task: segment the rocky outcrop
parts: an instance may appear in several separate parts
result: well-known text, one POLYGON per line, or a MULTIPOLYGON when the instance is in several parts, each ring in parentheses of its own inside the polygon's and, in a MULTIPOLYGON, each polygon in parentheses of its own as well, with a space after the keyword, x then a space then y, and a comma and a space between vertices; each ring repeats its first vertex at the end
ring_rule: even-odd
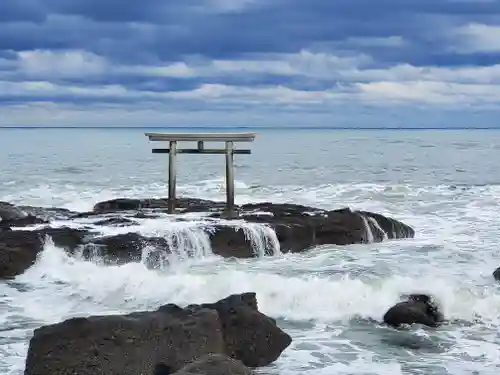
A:
POLYGON ((59 228, 43 228, 39 230, 13 230, 10 228, 0 228, 0 279, 6 279, 15 277, 23 273, 34 264, 39 253, 43 250, 47 236, 51 238, 55 245, 66 250, 70 253, 74 254, 81 245, 85 243, 85 238, 91 232, 65 227, 59 228))
POLYGON ((47 221, 30 213, 29 214, 24 210, 16 206, 9 203, 0 201, 0 228, 15 227, 23 227, 36 224, 47 223, 47 221))
POLYGON ((245 369, 233 361, 223 361, 221 357, 205 357, 210 354, 226 355, 238 361, 264 365, 271 363, 291 342, 290 337, 276 326, 272 319, 258 312, 255 294, 249 293, 241 296, 231 296, 214 304, 194 305, 183 308, 173 304, 165 305, 154 311, 146 311, 123 315, 93 316, 85 318, 74 318, 55 324, 36 329, 30 343, 26 362, 25 375, 98 374, 114 374, 129 375, 163 373, 179 370, 186 375, 202 368, 245 369), (250 327, 263 329, 260 333, 250 335, 250 327), (228 312, 221 306, 230 306, 234 311, 228 312))
POLYGON ((24 211, 12 204, 7 202, 0 201, 0 221, 13 221, 22 219, 26 217, 27 215, 24 211))
POLYGON ((46 227, 36 231, 44 236, 49 236, 52 240, 55 246, 59 247, 64 249, 70 253, 74 253, 79 247, 86 243, 87 238, 91 238, 97 234, 88 230, 71 228, 69 227, 62 227, 56 228, 46 227))
POLYGON ((200 307, 211 309, 217 311, 222 325, 224 339, 226 344, 227 354, 231 357, 239 360, 248 367, 257 367, 264 366, 273 362, 278 358, 285 348, 291 344, 291 337, 280 329, 276 324, 275 320, 262 314, 258 309, 256 296, 255 293, 246 293, 239 295, 233 295, 226 298, 213 304, 204 304, 200 307))
POLYGON ((146 237, 134 232, 112 236, 108 236, 90 239, 87 243, 87 246, 83 248, 82 254, 86 259, 90 259, 97 254, 103 260, 115 264, 122 264, 128 262, 141 261, 143 249, 149 247, 163 251, 167 253, 171 251, 165 238, 155 237, 146 237))
MULTIPOLYGON (((167 212, 168 202, 168 198, 148 199, 139 199, 119 198, 101 202, 94 205, 92 212, 99 214, 121 211, 130 211, 153 210, 163 212, 167 212)), ((176 208, 179 213, 192 212, 199 212, 222 211, 225 206, 225 202, 216 202, 208 200, 193 198, 177 198, 176 203, 176 208)))
MULTIPOLYGON (((177 372, 173 373, 175 375, 252 375, 252 372, 241 362, 220 354, 209 354, 194 361, 187 365, 177 372)), ((153 375, 167 375, 169 374, 163 371, 158 371, 153 375)))
MULTIPOLYGON (((176 232, 171 239, 151 236, 147 237, 138 233, 137 225, 145 219, 165 218, 168 199, 117 199, 96 204, 92 212, 76 213, 63 209, 53 208, 47 209, 23 206, 22 210, 8 204, 3 204, 4 217, 8 219, 0 221, 0 233, 6 232, 15 227, 44 223, 54 218, 67 220, 69 225, 77 221, 81 229, 66 227, 52 228, 49 224, 38 229, 26 228, 42 236, 49 235, 57 246, 72 254, 77 253, 87 259, 92 259, 98 255, 104 262, 121 263, 144 260, 143 252, 146 247, 152 250, 146 263, 150 267, 156 267, 159 259, 165 259, 169 254, 178 251, 179 236, 187 239, 183 250, 190 256, 198 250, 189 248, 199 246, 199 237, 204 237, 202 242, 210 244, 208 251, 224 257, 244 258, 290 252, 302 252, 319 245, 339 245, 360 244, 396 238, 412 238, 415 233, 411 227, 395 219, 378 214, 364 211, 353 211, 348 208, 328 211, 295 204, 276 204, 267 202, 237 206, 238 220, 224 219, 224 203, 198 199, 179 198, 177 205, 182 212, 205 212, 204 219, 196 228, 196 239, 188 238, 194 234, 192 228, 176 232), (103 236, 102 226, 125 227, 130 232, 112 236, 103 236)), ((191 219, 175 214, 167 220, 184 221, 191 219)), ((10 271, 24 272, 20 263, 10 271)), ((13 246, 19 255, 23 250, 23 246, 13 246)), ((32 254, 26 254, 25 258, 29 260, 32 254)))
POLYGON ((444 322, 444 317, 438 306, 431 296, 420 294, 410 294, 405 301, 402 301, 391 307, 385 314, 383 318, 384 323, 396 328, 397 328, 403 325, 420 324, 432 327, 437 327, 444 322))
POLYGON ((43 236, 36 232, 30 231, 22 231, 2 230, 0 233, 0 279, 7 279, 12 278, 24 272, 35 263, 37 256, 42 250, 44 241, 43 236))

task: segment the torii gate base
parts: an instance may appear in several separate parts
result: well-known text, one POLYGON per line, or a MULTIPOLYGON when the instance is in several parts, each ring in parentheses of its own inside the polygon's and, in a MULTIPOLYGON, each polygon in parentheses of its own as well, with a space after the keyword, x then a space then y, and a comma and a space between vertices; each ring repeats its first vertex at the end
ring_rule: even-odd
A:
POLYGON ((234 142, 250 142, 254 141, 256 133, 144 133, 152 141, 158 141, 169 142, 169 148, 152 149, 152 153, 169 153, 169 159, 168 198, 168 212, 172 214, 175 213, 176 195, 176 154, 225 154, 226 166, 226 197, 227 201, 226 210, 227 217, 233 217, 237 216, 234 209, 234 154, 251 154, 251 149, 234 149, 234 142), (225 142, 225 149, 205 149, 204 142, 225 142), (177 142, 197 142, 197 149, 177 149, 177 142))

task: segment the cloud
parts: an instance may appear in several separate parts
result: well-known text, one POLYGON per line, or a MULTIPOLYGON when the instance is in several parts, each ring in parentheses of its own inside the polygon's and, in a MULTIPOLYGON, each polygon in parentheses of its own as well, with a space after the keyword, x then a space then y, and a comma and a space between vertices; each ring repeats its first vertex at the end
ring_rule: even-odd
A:
POLYGON ((334 117, 357 125, 371 120, 367 114, 384 117, 388 113, 394 120, 409 113, 418 113, 431 123, 438 113, 453 117, 458 112, 482 113, 482 122, 494 124, 500 105, 500 0, 386 0, 380 3, 369 0, 143 0, 139 2, 120 0, 1 0, 0 5, 0 110, 3 114, 2 125, 30 124, 34 121, 50 124, 56 111, 71 124, 91 124, 89 110, 100 119, 128 118, 122 123, 147 123, 159 118, 174 118, 185 125, 202 121, 224 121, 232 112, 231 119, 262 119, 271 114, 276 126, 297 122, 321 121, 321 125, 330 125, 334 117), (138 113, 148 117, 139 120, 138 113))
POLYGON ((500 25, 496 26, 472 23, 462 26, 455 31, 455 35, 457 39, 457 45, 452 48, 458 52, 467 53, 500 53, 500 25))

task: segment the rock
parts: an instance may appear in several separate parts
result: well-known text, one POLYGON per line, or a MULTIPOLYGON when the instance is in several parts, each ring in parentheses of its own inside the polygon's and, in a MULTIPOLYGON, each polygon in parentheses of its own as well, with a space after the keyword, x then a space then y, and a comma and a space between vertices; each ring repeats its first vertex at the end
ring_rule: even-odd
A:
POLYGON ((138 224, 137 222, 130 219, 118 217, 114 217, 106 219, 105 219, 94 222, 93 225, 104 226, 124 227, 138 224))
POLYGON ((498 268, 493 272, 493 276, 495 280, 500 281, 500 267, 498 268))
POLYGON ((48 207, 26 206, 20 206, 18 207, 29 215, 35 216, 49 223, 52 220, 62 220, 67 219, 76 214, 77 213, 64 208, 48 207))
POLYGON ((231 358, 239 360, 248 367, 258 367, 268 365, 276 360, 286 348, 292 343, 292 338, 278 327, 275 320, 261 313, 258 309, 256 295, 255 293, 245 293, 240 295, 232 295, 213 304, 205 304, 199 305, 203 308, 213 309, 217 311, 222 325, 224 338, 226 345, 227 353, 231 358))
MULTIPOLYGON (((146 209, 153 210, 157 210, 166 212, 168 207, 168 198, 148 199, 139 199, 120 198, 97 203, 93 208, 93 213, 105 213, 121 211, 138 211, 146 209)), ((214 210, 220 210, 224 208, 224 202, 216 202, 207 200, 192 198, 177 198, 176 203, 176 208, 181 212, 206 212, 214 210)))
POLYGON ((49 222, 45 220, 37 217, 30 214, 31 215, 28 215, 23 218, 15 220, 4 220, 0 222, 0 225, 3 225, 13 227, 26 227, 31 225, 40 224, 45 224, 49 222))
POLYGON ((87 237, 91 236, 91 232, 87 230, 81 229, 77 229, 68 227, 64 227, 54 228, 47 227, 39 230, 37 232, 45 236, 50 236, 55 246, 63 249, 70 253, 74 253, 77 249, 79 247, 84 244, 87 237))
MULTIPOLYGON (((224 257, 249 258, 257 256, 257 250, 254 243, 252 243, 251 239, 247 237, 243 229, 231 226, 218 225, 214 225, 209 232, 211 247, 213 253, 224 257)), ((264 250, 266 255, 273 255, 271 250, 269 247, 264 250)))
POLYGON ((196 374, 203 370, 203 374, 235 374, 248 374, 247 369, 239 361, 257 366, 273 362, 291 342, 291 338, 277 327, 274 320, 259 312, 254 292, 240 295, 234 295, 212 304, 192 305, 185 308, 172 304, 163 305, 155 311, 145 311, 124 315, 93 316, 85 318, 72 318, 60 323, 41 327, 35 330, 30 342, 26 362, 25 375, 114 374, 127 375, 148 374, 165 375, 177 370, 181 374, 196 374), (227 354, 235 360, 226 359, 227 354))
POLYGON ((374 225, 374 222, 370 220, 369 223, 373 230, 377 231, 381 229, 385 232, 389 239, 406 238, 413 238, 415 234, 414 229, 407 225, 401 222, 391 218, 376 213, 365 211, 360 211, 358 212, 368 218, 371 218, 375 220, 376 225, 374 225))
POLYGON ((19 220, 24 218, 28 215, 27 214, 19 208, 12 204, 7 202, 0 201, 0 221, 14 221, 19 220))
POLYGON ((432 327, 437 327, 444 322, 444 317, 435 301, 430 296, 423 294, 410 294, 406 300, 398 303, 389 309, 384 315, 383 320, 385 323, 393 327, 397 328, 403 325, 420 324, 432 327))
POLYGON ((17 276, 23 273, 34 264, 39 253, 43 250, 44 240, 42 236, 38 233, 33 231, 11 230, 2 230, 0 233, 0 279, 9 279, 17 276))
MULTIPOLYGON (((276 237, 279 243, 281 252, 301 252, 319 245, 344 245, 383 241, 386 238, 413 238, 414 230, 410 227, 394 219, 380 215, 367 212, 352 211, 348 208, 330 211, 321 211, 314 208, 296 205, 264 203, 260 204, 241 206, 251 212, 241 216, 246 222, 258 223, 269 227, 276 233, 276 237), (270 212, 272 215, 256 215, 256 211, 270 212), (385 232, 386 228, 391 232, 385 232), (382 224, 378 226, 379 220, 382 224)), ((215 254, 227 257, 233 256, 240 258, 254 257, 257 252, 251 238, 247 236, 243 230, 226 225, 214 225, 210 235, 212 249, 215 254)), ((263 239, 269 243, 264 250, 265 255, 270 255, 274 253, 272 246, 272 238, 263 239)))
POLYGON ((36 224, 41 224, 48 223, 48 220, 38 217, 34 215, 29 211, 6 202, 0 202, 0 227, 24 227, 36 224))
MULTIPOLYGON (((378 214, 365 211, 353 211, 348 208, 328 211, 295 204, 275 204, 267 202, 237 206, 238 220, 220 220, 224 215, 224 203, 198 199, 180 198, 178 204, 184 212, 209 212, 196 231, 204 231, 214 254, 226 257, 246 258, 264 255, 272 255, 281 252, 302 252, 319 245, 344 245, 383 241, 388 238, 412 238, 415 233, 411 227, 395 219, 378 214)), ((160 267, 168 263, 169 256, 175 249, 178 242, 186 241, 186 250, 198 251, 200 246, 205 246, 206 240, 203 233, 181 233, 177 231, 170 238, 146 237, 134 232, 111 236, 103 237, 95 227, 110 226, 124 226, 136 224, 140 218, 154 218, 166 211, 167 199, 118 199, 95 204, 93 212, 75 214, 67 210, 54 208, 42 210, 59 215, 69 215, 68 221, 89 217, 95 222, 82 229, 44 227, 36 230, 41 236, 50 235, 56 246, 63 248, 72 255, 77 251, 87 259, 93 259, 96 255, 103 258, 104 262, 121 263, 141 260, 150 268, 160 267), (143 254, 145 247, 149 247, 147 254, 143 254)), ((11 227, 39 223, 45 219, 30 214, 18 220, 17 224, 10 220, 0 222, 2 233, 11 227)), ((169 218, 173 221, 190 221, 190 217, 176 215, 169 218)), ((8 212, 17 212, 15 206, 4 204, 8 212)), ((33 207, 31 212, 40 213, 41 207, 37 212, 33 207)))
POLYGON ((177 370, 196 359, 210 353, 224 353, 225 347, 221 331, 221 327, 217 312, 213 310, 203 309, 190 310, 171 305, 167 305, 154 312, 138 312, 126 315, 93 316, 86 318, 73 318, 57 324, 42 327, 35 330, 29 346, 26 362, 25 375, 114 374, 127 375, 152 374, 157 363, 163 363, 173 370, 177 370))
MULTIPOLYGON (((232 359, 220 354, 209 354, 198 359, 187 365, 177 372, 173 373, 176 375, 252 375, 252 372, 244 364, 237 360, 232 359)), ((169 374, 165 372, 157 373, 155 372, 156 375, 166 375, 169 374)))
POLYGON ((141 260, 143 251, 148 246, 161 252, 170 253, 168 243, 166 239, 158 237, 146 237, 134 232, 91 239, 90 239, 82 254, 86 259, 91 259, 95 250, 106 261, 117 264, 122 264, 128 262, 141 260))
POLYGON ((169 366, 163 363, 157 363, 154 368, 153 373, 153 375, 170 375, 174 373, 175 371, 169 366))

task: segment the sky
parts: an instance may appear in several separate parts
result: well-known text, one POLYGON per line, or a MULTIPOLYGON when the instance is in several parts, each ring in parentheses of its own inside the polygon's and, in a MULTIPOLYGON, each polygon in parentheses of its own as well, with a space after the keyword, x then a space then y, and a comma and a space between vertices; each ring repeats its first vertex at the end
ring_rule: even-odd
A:
POLYGON ((400 127, 498 127, 500 116, 500 0, 110 0, 0 0, 0 126, 256 126, 400 127))

